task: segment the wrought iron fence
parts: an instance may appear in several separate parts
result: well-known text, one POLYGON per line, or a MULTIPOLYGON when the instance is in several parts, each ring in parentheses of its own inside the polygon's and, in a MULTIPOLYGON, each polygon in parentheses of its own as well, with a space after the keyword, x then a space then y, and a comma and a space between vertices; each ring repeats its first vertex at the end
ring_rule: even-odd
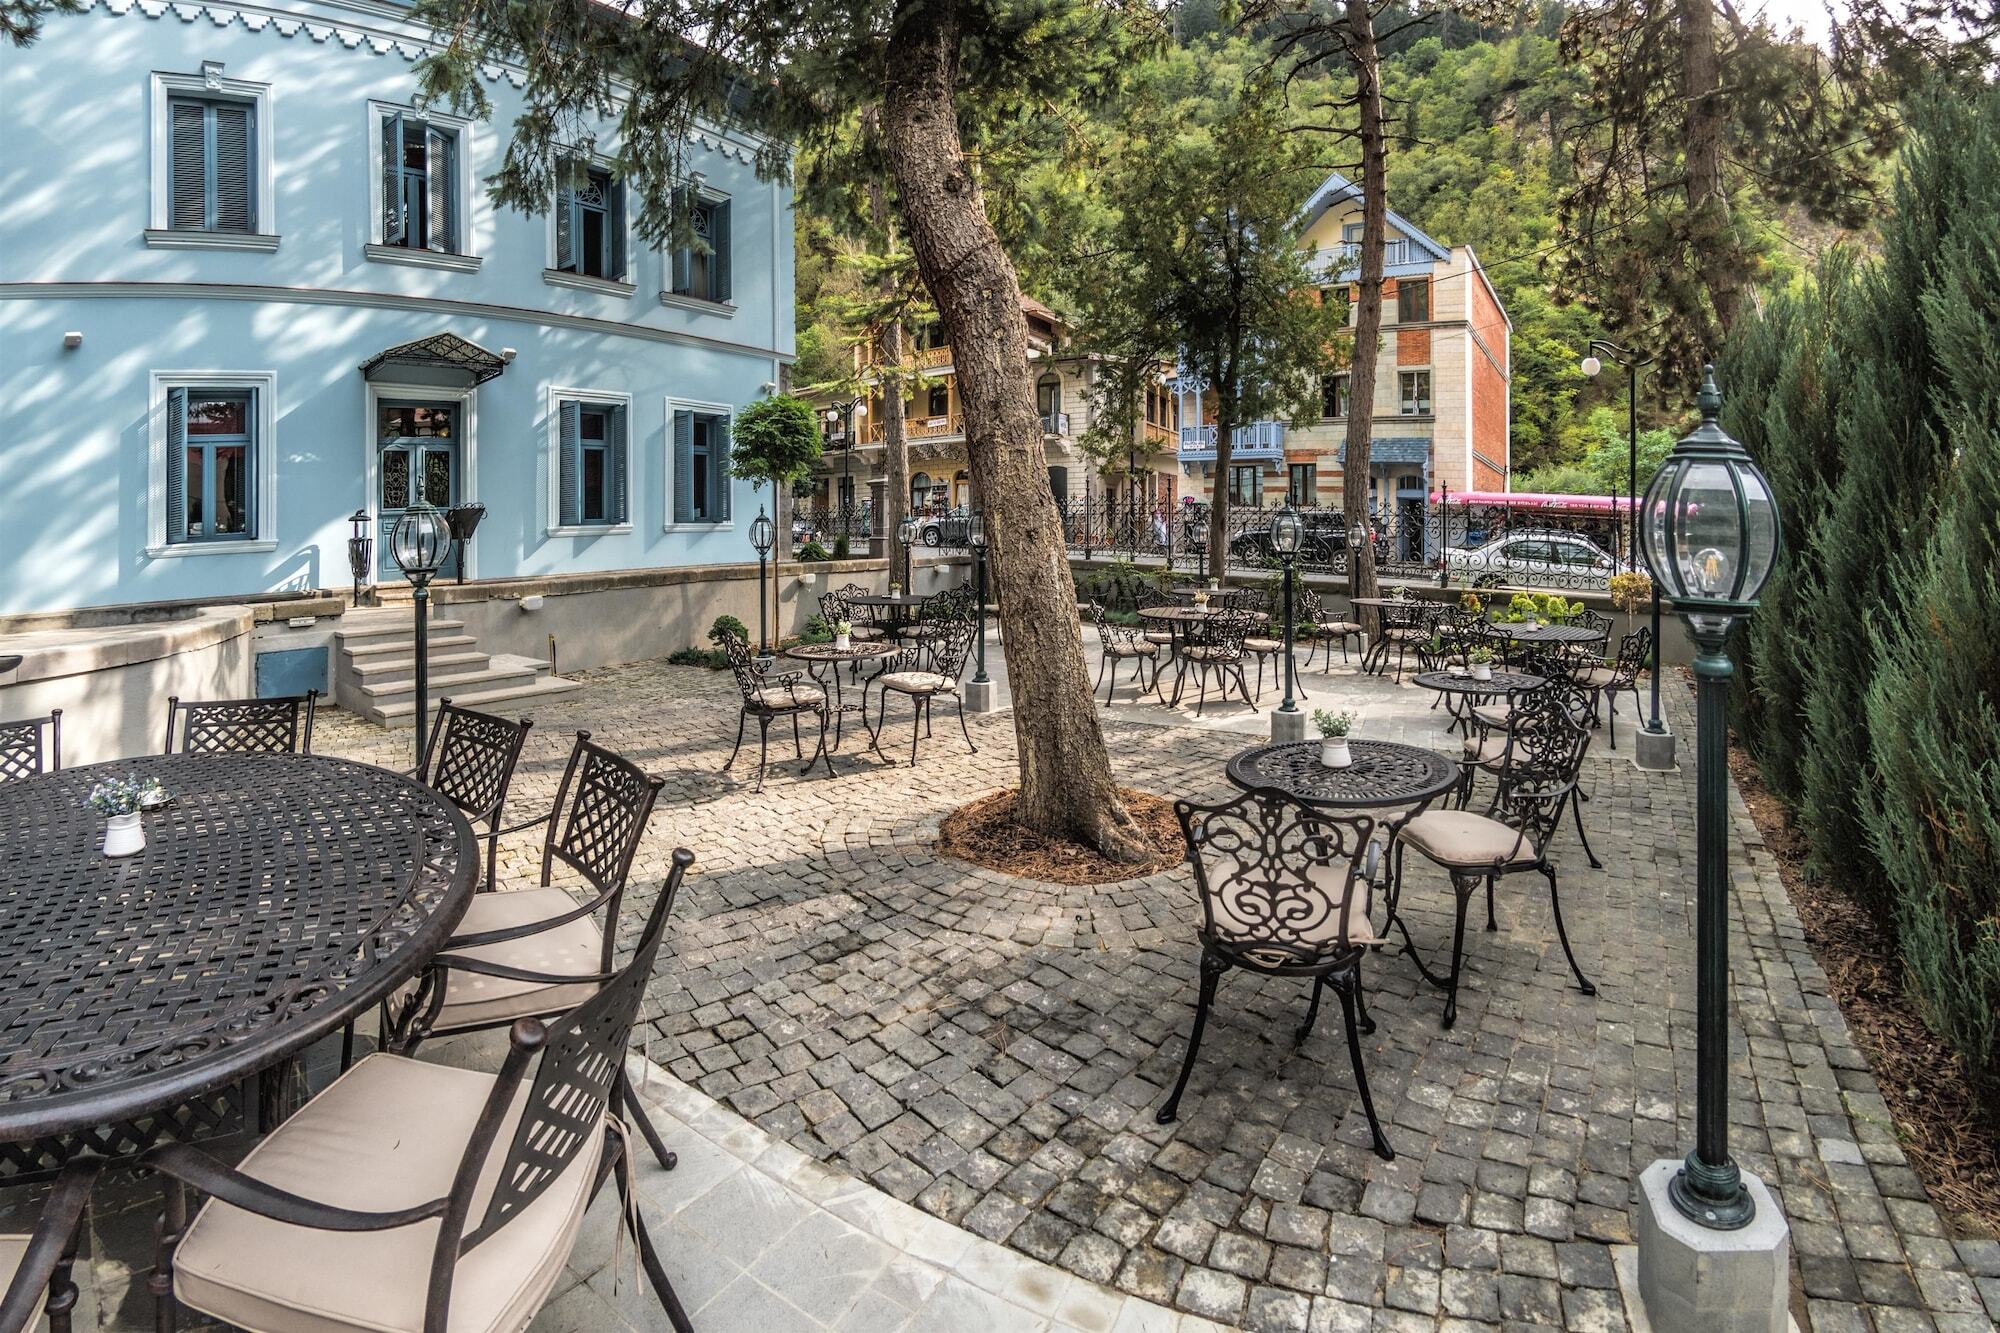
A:
POLYGON ((816 542, 832 553, 844 535, 852 554, 865 555, 867 542, 873 534, 874 516, 872 504, 836 505, 815 504, 804 500, 795 500, 792 509, 793 545, 795 552, 804 549, 809 542, 816 542))
MULTIPOLYGON (((1618 514, 1527 513, 1501 506, 1457 503, 1424 505, 1408 502, 1372 512, 1367 526, 1379 575, 1393 578, 1433 580, 1467 586, 1526 586, 1577 589, 1604 588, 1612 574, 1633 566, 1624 554, 1631 537, 1618 514)), ((1208 567, 1209 505, 1196 502, 1168 510, 1130 507, 1113 499, 1061 505, 1068 549, 1085 557, 1123 558, 1195 570, 1208 567)), ((1304 572, 1346 573, 1351 545, 1341 510, 1301 507, 1304 535, 1296 563, 1304 572)), ((1233 506, 1229 507, 1226 568, 1239 572, 1269 570, 1279 564, 1268 538, 1276 508, 1233 506)))

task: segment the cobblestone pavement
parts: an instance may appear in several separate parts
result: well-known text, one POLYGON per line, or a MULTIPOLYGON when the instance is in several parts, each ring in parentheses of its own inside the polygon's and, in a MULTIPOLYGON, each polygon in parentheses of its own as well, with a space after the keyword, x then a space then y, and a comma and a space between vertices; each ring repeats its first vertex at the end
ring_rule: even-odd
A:
MULTIPOLYGON (((1378 1032, 1364 1043, 1370 1079, 1396 1161, 1372 1156, 1338 1022, 1324 1022, 1299 1049, 1289 1039, 1308 998, 1301 983, 1228 974, 1177 1125, 1152 1120, 1185 1050, 1199 959, 1186 870, 1078 889, 1017 880, 938 856, 930 847, 944 812, 1014 780, 1012 715, 974 718, 975 756, 943 716, 916 769, 874 759, 850 731, 835 780, 776 767, 759 795, 748 762, 719 774, 735 729, 734 691, 726 675, 649 663, 591 673, 583 689, 538 707, 515 810, 545 809, 577 727, 669 778, 636 872, 649 892, 679 843, 699 854, 647 1005, 646 1052, 688 1083, 802 1150, 962 1228, 1123 1291, 1246 1329, 1624 1328, 1610 1247, 1633 1240, 1635 1176, 1693 1141, 1693 774, 1642 775, 1598 741, 1587 765, 1585 823, 1606 868, 1592 871, 1568 829, 1556 841, 1567 921, 1596 997, 1574 988, 1538 876, 1503 880, 1496 933, 1472 932, 1457 1028, 1440 1031, 1441 998, 1394 952, 1372 959, 1365 978, 1378 1032)), ((1794 1231, 1796 1315, 1816 1331, 1990 1330, 2000 1310, 2000 1243, 1946 1240, 1740 799, 1734 801, 1733 1147, 1781 1196, 1794 1231)), ((1236 705, 1205 721, 1120 705, 1105 724, 1122 782, 1173 796, 1222 796, 1224 760, 1269 724, 1236 705)), ((1364 733, 1455 749, 1427 694, 1341 669, 1305 679, 1313 700, 1360 707, 1364 733)), ((1450 946, 1447 881, 1412 857, 1408 919, 1428 956, 1450 946)), ((329 713, 319 749, 392 762, 411 740, 329 713)), ((527 835, 502 848, 506 884, 531 884, 539 849, 527 835)), ((1688 756, 1692 711, 1677 684, 1666 701, 1688 756)))

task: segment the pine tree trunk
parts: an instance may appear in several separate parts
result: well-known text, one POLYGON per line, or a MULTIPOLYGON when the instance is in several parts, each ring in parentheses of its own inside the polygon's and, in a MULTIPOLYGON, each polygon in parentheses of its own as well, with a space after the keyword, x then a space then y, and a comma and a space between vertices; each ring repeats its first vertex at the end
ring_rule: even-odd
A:
MULTIPOLYGON (((889 560, 891 582, 903 578, 897 534, 909 501, 909 481, 905 388, 902 373, 905 333, 901 318, 892 318, 877 332, 877 360, 882 397, 883 463, 884 489, 882 511, 875 516, 874 532, 882 536, 889 560)), ((878 233, 884 238, 884 253, 894 253, 895 228, 880 184, 869 187, 870 211, 878 233)), ((886 300, 895 296, 896 280, 892 274, 880 279, 879 292, 886 300)))
POLYGON ((1042 434, 1033 399, 1018 278, 984 211, 981 194, 964 161, 954 101, 963 23, 962 0, 922 0, 899 8, 886 54, 885 143, 918 269, 947 327, 963 407, 971 471, 987 503, 990 567, 997 589, 1011 685, 1020 777, 1016 819, 1039 832, 1078 839, 1121 861, 1143 856, 1134 822, 1119 800, 1083 659, 1074 592, 1058 511, 1046 479, 1042 434))
MULTIPOLYGON (((1719 72, 1713 0, 1685 0, 1681 25, 1686 128, 1685 151, 1687 200, 1696 238, 1721 239, 1731 226, 1722 169, 1723 113, 1718 94, 1719 72)), ((1734 323, 1740 304, 1740 271, 1732 244, 1721 261, 1710 266, 1708 286, 1720 333, 1726 335, 1734 323)))
POLYGON ((1234 403, 1233 386, 1225 386, 1218 381, 1211 386, 1216 398, 1216 448, 1215 475, 1209 512, 1208 577, 1219 581, 1226 573, 1228 557, 1229 511, 1230 502, 1229 481, 1233 460, 1234 403))
MULTIPOLYGON (((1369 0, 1344 0, 1348 27, 1346 38, 1356 73, 1364 221, 1353 354, 1350 366, 1347 433, 1342 472, 1344 524, 1349 534, 1348 585, 1350 597, 1372 597, 1379 594, 1367 507, 1371 464, 1375 385, 1381 333, 1386 213, 1386 160, 1379 58, 1369 0), (1351 537, 1358 528, 1366 534, 1358 544, 1351 537)), ((1372 640, 1377 620, 1371 608, 1357 608, 1372 640)))

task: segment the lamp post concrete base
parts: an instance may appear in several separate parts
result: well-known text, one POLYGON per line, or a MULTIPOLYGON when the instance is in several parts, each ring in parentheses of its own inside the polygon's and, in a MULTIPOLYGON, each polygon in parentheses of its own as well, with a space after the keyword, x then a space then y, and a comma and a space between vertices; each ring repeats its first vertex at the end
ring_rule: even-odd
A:
POLYGON ((967 682, 964 687, 964 698, 967 711, 975 713, 988 713, 997 711, 996 688, 995 682, 989 680, 984 682, 976 681, 967 682))
POLYGON ((1663 719, 1660 730, 1654 731, 1641 727, 1634 733, 1633 748, 1633 763, 1638 770, 1649 772, 1673 772, 1677 767, 1675 755, 1675 735, 1663 719))
POLYGON ((1307 716, 1303 710, 1286 711, 1281 708, 1271 712, 1271 737, 1273 742, 1280 743, 1305 740, 1307 716))
POLYGON ((1753 1219, 1740 1229, 1724 1231, 1704 1227, 1684 1216, 1669 1197, 1668 1186, 1684 1163, 1679 1159, 1658 1159, 1640 1177, 1637 1287, 1652 1329, 1659 1333, 1785 1333, 1789 1323, 1789 1228, 1780 1206, 1760 1179, 1745 1171, 1740 1179, 1757 1207, 1753 1219))

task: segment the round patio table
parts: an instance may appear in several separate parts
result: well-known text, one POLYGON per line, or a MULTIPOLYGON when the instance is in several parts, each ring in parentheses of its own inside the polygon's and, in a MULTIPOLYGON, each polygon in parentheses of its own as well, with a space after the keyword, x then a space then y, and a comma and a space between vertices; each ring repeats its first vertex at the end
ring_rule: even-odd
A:
POLYGON ((846 600, 850 606, 862 606, 889 610, 888 628, 893 634, 902 625, 905 611, 922 606, 928 599, 925 595, 907 592, 895 595, 870 593, 851 596, 846 600))
POLYGON ((1448 757, 1420 746, 1356 737, 1348 742, 1353 761, 1347 768, 1331 768, 1320 764, 1318 740, 1264 744, 1241 751, 1227 763, 1228 779, 1241 789, 1276 788, 1307 805, 1335 809, 1366 809, 1410 806, 1420 808, 1458 783, 1460 767, 1448 757))
POLYGON ((246 1079, 276 1069, 316 1039, 341 1029, 416 976, 457 926, 482 868, 474 832, 457 808, 413 780, 384 769, 321 755, 197 754, 141 757, 80 767, 0 785, 0 953, 9 963, 0 991, 0 1180, 51 1174, 78 1151, 129 1158, 159 1141, 221 1128, 240 1115, 246 1079), (142 816, 147 846, 136 855, 113 859, 101 854, 104 818, 82 804, 95 783, 111 778, 159 779, 170 800, 142 816))
POLYGON ((1442 670, 1418 674, 1412 679, 1415 686, 1434 690, 1452 700, 1450 710, 1454 730, 1462 723, 1467 723, 1468 714, 1459 708, 1455 697, 1486 698, 1519 690, 1532 690, 1544 684, 1545 678, 1531 673, 1502 670, 1493 671, 1489 680, 1481 680, 1455 670, 1442 670))
POLYGON ((849 705, 844 702, 840 667, 887 659, 903 651, 899 644, 883 641, 856 641, 847 649, 837 649, 830 643, 796 645, 783 651, 785 657, 805 663, 810 677, 817 683, 825 684, 818 672, 829 664, 833 698, 835 727, 834 748, 839 749, 842 720, 846 711, 861 711, 863 704, 849 705))
POLYGON ((1531 626, 1524 622, 1515 624, 1495 622, 1486 625, 1484 632, 1495 637, 1507 638, 1517 642, 1571 645, 1605 640, 1609 632, 1596 630, 1587 626, 1550 624, 1531 626))
MULTIPOLYGON (((1184 624, 1204 620, 1237 608, 1213 606, 1206 607, 1184 606, 1156 606, 1139 609, 1137 613, 1142 619, 1163 621, 1172 624, 1184 624)), ((1268 613, 1245 609, 1242 613, 1257 621, 1269 620, 1268 613)))

